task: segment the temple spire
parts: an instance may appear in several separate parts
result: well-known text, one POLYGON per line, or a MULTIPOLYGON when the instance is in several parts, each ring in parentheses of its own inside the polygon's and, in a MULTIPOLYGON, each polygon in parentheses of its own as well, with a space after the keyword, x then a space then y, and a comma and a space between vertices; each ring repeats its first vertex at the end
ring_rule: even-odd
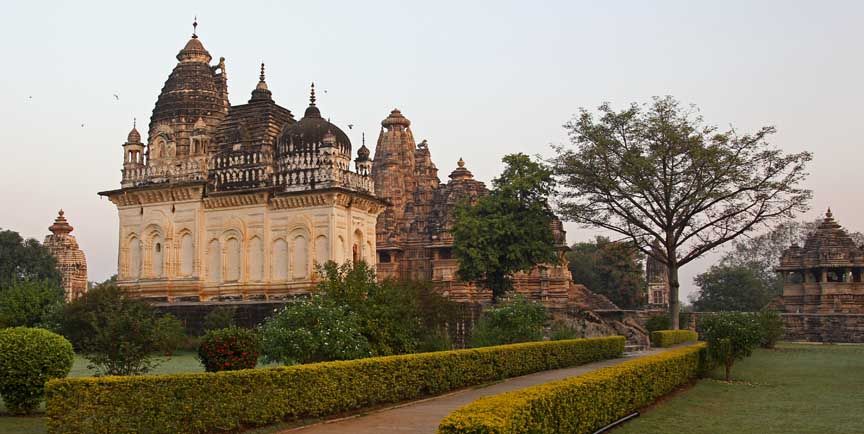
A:
POLYGON ((314 82, 311 83, 310 102, 310 106, 315 106, 316 98, 315 91, 315 87, 314 82))
POLYGON ((260 71, 259 81, 263 82, 265 81, 265 65, 263 61, 261 64, 260 71))
POLYGON ((192 39, 197 38, 197 25, 198 27, 197 19, 197 15, 195 15, 193 21, 193 30, 192 39))

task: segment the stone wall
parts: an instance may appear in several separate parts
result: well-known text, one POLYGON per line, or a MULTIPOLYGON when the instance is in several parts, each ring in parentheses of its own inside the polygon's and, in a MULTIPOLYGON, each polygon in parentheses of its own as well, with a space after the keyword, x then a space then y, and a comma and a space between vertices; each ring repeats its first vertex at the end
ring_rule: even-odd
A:
POLYGON ((864 343, 864 314, 807 314, 787 313, 782 315, 785 323, 785 331, 784 340, 795 341, 842 343, 864 343))

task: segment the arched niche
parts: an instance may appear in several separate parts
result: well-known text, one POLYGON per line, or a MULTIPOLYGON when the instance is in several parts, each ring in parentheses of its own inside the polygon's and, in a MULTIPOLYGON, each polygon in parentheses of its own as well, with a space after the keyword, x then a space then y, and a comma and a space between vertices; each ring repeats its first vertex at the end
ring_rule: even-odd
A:
POLYGON ((141 274, 141 261, 142 257, 141 252, 142 246, 140 240, 136 237, 132 237, 129 242, 128 247, 128 277, 132 279, 139 279, 141 274))
POLYGON ((309 274, 309 250, 307 238, 302 234, 294 234, 292 237, 293 263, 292 269, 294 278, 306 278, 309 274))
POLYGON ((219 240, 213 239, 208 243, 207 254, 207 280, 211 282, 216 282, 221 281, 221 246, 219 240))
POLYGON ((280 238, 274 241, 272 245, 271 264, 271 279, 275 281, 285 281, 288 277, 289 264, 288 245, 284 239, 280 238))
POLYGON ((260 238, 256 236, 249 240, 248 255, 248 263, 249 281, 259 281, 263 280, 263 245, 260 238))
POLYGON ((318 265, 323 265, 330 259, 329 250, 329 245, 327 237, 324 235, 318 235, 315 240, 315 260, 318 265))
POLYGON ((226 240, 225 248, 226 252, 226 268, 225 281, 239 281, 241 277, 241 263, 242 259, 241 254, 241 242, 235 237, 231 237, 226 240))
POLYGON ((179 265, 180 275, 187 277, 193 275, 194 265, 194 244, 192 235, 188 232, 184 232, 180 238, 180 253, 179 257, 180 263, 179 265))

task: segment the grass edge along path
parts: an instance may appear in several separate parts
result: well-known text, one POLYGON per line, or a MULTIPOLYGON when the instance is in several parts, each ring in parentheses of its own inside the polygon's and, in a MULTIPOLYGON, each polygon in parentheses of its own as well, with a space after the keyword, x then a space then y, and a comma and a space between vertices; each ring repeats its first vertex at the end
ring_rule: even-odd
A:
POLYGON ((657 405, 647 408, 641 416, 614 430, 613 434, 656 434, 679 433, 708 434, 801 434, 809 433, 832 434, 864 433, 864 415, 860 411, 864 405, 864 344, 781 343, 773 350, 757 349, 751 357, 736 363, 732 370, 732 383, 724 382, 722 368, 709 373, 706 378, 657 405))

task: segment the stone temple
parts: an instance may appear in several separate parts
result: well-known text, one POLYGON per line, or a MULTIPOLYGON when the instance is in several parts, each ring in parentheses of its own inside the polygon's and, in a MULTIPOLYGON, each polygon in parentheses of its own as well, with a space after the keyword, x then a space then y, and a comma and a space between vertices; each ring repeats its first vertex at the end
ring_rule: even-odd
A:
POLYGON ((87 264, 84 252, 80 250, 76 238, 70 234, 74 229, 67 221, 61 208, 53 224, 49 228, 51 235, 46 236, 43 244, 57 260, 57 268, 61 275, 61 284, 64 290, 66 301, 70 301, 84 294, 87 290, 87 264))
POLYGON ((134 295, 154 301, 269 300, 284 298, 313 287, 316 276, 314 264, 332 261, 361 260, 376 265, 376 220, 385 203, 375 196, 368 149, 363 145, 357 152, 352 171, 352 143, 342 129, 329 122, 318 107, 313 85, 307 108, 300 119, 274 101, 261 66, 259 81, 246 104, 230 106, 225 58, 211 66, 212 58, 195 32, 176 56, 178 61, 159 94, 150 119, 145 142, 134 127, 123 145, 122 188, 98 193, 117 205, 119 216, 118 284, 134 295))
MULTIPOLYGON (((380 277, 429 280, 443 293, 458 302, 483 303, 491 300, 491 291, 457 279, 458 264, 452 253, 454 208, 463 198, 472 201, 489 192, 483 182, 477 181, 461 159, 442 183, 426 142, 415 143, 409 119, 395 109, 382 122, 373 161, 364 142, 353 159, 351 142, 343 130, 328 121, 318 106, 313 84, 305 114, 297 121, 292 111, 277 104, 267 85, 263 63, 258 82, 247 104, 231 105, 228 99, 228 79, 224 57, 215 64, 195 32, 176 56, 178 61, 159 94, 147 130, 146 141, 134 126, 124 143, 121 188, 98 193, 114 202, 119 212, 118 284, 135 295, 156 302, 247 301, 277 301, 305 292, 316 284, 315 264, 363 260, 375 267, 380 277)), ((567 247, 562 223, 555 218, 550 225, 562 263, 542 265, 513 277, 516 290, 551 307, 584 307, 617 311, 616 305, 573 282, 564 257, 567 247)))
POLYGON ((822 342, 853 342, 864 343, 864 246, 858 246, 836 220, 829 209, 824 218, 815 231, 807 237, 803 246, 794 244, 783 253, 777 270, 783 278, 783 293, 777 306, 784 314, 786 339, 822 342))

